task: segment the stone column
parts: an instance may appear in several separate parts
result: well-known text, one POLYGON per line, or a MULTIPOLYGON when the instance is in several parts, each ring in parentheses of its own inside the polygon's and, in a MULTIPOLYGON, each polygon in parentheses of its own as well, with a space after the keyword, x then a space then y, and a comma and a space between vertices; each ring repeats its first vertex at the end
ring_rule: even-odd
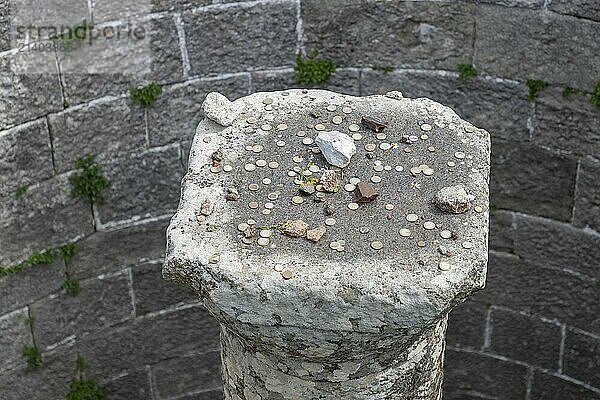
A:
POLYGON ((452 110, 428 99, 406 99, 398 92, 360 98, 319 90, 290 90, 281 92, 259 93, 231 102, 217 93, 210 93, 202 106, 207 117, 199 124, 190 153, 188 173, 183 181, 181 202, 168 230, 167 254, 163 272, 165 277, 194 289, 212 315, 220 322, 225 398, 238 400, 319 399, 441 399, 446 323, 450 310, 484 285, 487 265, 489 134, 460 119, 452 110))

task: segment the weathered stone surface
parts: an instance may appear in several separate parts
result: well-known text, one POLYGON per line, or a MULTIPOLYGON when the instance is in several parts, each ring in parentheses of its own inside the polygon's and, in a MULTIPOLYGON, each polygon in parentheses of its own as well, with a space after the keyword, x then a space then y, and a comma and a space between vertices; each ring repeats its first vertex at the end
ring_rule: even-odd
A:
POLYGON ((197 79, 163 88, 163 93, 154 105, 147 110, 149 146, 159 146, 178 141, 191 142, 198 122, 204 117, 201 108, 202 102, 207 94, 212 91, 218 90, 232 100, 248 94, 249 88, 249 81, 248 76, 239 75, 221 79, 197 79))
POLYGON ((447 346, 462 347, 478 350, 483 346, 486 322, 486 318, 489 306, 485 304, 480 303, 470 300, 468 300, 455 308, 449 315, 447 335, 447 346))
POLYGON ((361 181, 357 184, 354 192, 356 197, 356 201, 359 203, 368 203, 375 200, 379 196, 379 192, 377 190, 373 185, 368 182, 361 181))
POLYGON ((308 50, 317 49, 323 57, 332 59, 337 65, 368 66, 375 64, 382 67, 397 66, 455 68, 457 63, 470 63, 474 35, 475 5, 465 3, 415 2, 395 2, 375 1, 366 3, 355 1, 341 3, 333 1, 305 0, 301 2, 304 34, 304 47, 308 50))
POLYGON ((183 400, 223 400, 224 396, 223 389, 219 389, 217 390, 213 390, 205 392, 202 392, 189 397, 185 397, 181 399, 183 400))
POLYGON ((516 228, 515 245, 516 254, 525 260, 543 266, 550 266, 555 268, 572 270, 591 277, 600 278, 600 272, 598 268, 598 260, 600 256, 600 237, 573 227, 571 225, 558 223, 544 219, 520 215, 515 215, 516 228))
MULTIPOLYGON (((72 28, 83 25, 86 23, 91 23, 88 7, 86 0, 48 0, 44 2, 43 6, 34 6, 30 1, 24 0, 10 0, 11 4, 11 9, 10 18, 12 31, 17 33, 24 28, 33 27, 26 30, 32 41, 48 39, 53 34, 61 34, 61 27, 68 27, 72 28)), ((23 34, 16 37, 22 37, 20 42, 24 42, 23 34)))
POLYGON ((149 260, 158 260, 164 256, 164 241, 166 228, 168 224, 168 219, 163 219, 156 221, 150 222, 125 228, 102 232, 97 232, 78 243, 78 250, 70 261, 69 266, 73 276, 77 279, 82 279, 124 269, 129 266, 140 264, 149 260))
POLYGON ((536 370, 533 375, 531 394, 531 400, 558 400, 571 399, 600 400, 600 394, 587 389, 582 386, 560 378, 560 377, 550 375, 536 370))
POLYGON ((568 272, 536 265, 520 259, 513 255, 491 252, 487 278, 486 289, 473 296, 478 301, 505 307, 532 315, 557 320, 596 334, 600 333, 600 304, 596 301, 598 288, 594 279, 586 279, 568 272))
POLYGON ((559 354, 561 342, 561 327, 557 324, 545 322, 536 317, 532 317, 492 307, 491 318, 491 342, 488 351, 501 355, 505 357, 549 370, 557 370, 559 365, 559 354))
POLYGON ((94 21, 96 24, 109 21, 126 20, 129 18, 142 17, 148 14, 168 11, 169 12, 179 12, 193 8, 200 7, 212 4, 212 0, 196 0, 192 1, 186 0, 145 0, 137 1, 135 4, 116 0, 105 0, 101 2, 97 1, 94 5, 94 21))
POLYGON ((26 307, 5 315, 0 316, 0 353, 2 357, 0 361, 0 371, 8 369, 17 365, 26 365, 26 361, 22 353, 25 346, 30 346, 33 342, 29 325, 27 322, 28 314, 28 309, 26 307))
POLYGON ((135 310, 136 316, 141 316, 148 313, 165 309, 180 304, 187 304, 199 301, 198 297, 189 289, 187 290, 163 279, 161 271, 161 264, 157 263, 146 263, 132 268, 133 287, 135 298, 135 310))
POLYGON ((32 267, 13 275, 6 276, 0 279, 0 314, 2 314, 31 303, 48 295, 53 292, 57 291, 60 286, 64 281, 65 277, 65 268, 63 259, 59 258, 50 264, 45 264, 32 267))
POLYGON ((0 374, 0 388, 2 388, 2 400, 21 400, 25 399, 32 400, 64 399, 69 390, 70 383, 75 377, 75 363, 77 356, 77 350, 72 346, 64 346, 54 352, 43 354, 43 365, 39 368, 33 371, 26 366, 4 373, 0 374))
POLYGON ((497 140, 492 145, 492 171, 490 187, 492 204, 497 207, 534 214, 559 220, 566 221, 571 220, 577 164, 576 160, 555 154, 532 145, 510 143, 497 140))
POLYGON ((219 389, 222 386, 220 369, 221 365, 220 351, 211 351, 211 352, 195 354, 163 361, 151 367, 156 389, 155 391, 159 398, 169 398, 176 397, 191 392, 203 390, 219 389))
POLYGON ((133 318, 133 308, 129 284, 129 275, 125 272, 109 276, 103 276, 80 282, 81 291, 76 297, 61 291, 31 305, 31 314, 35 316, 34 333, 38 347, 43 350, 65 340, 69 341, 99 330, 105 327, 111 326, 129 319, 133 318))
POLYGON ((170 16, 112 26, 112 36, 107 35, 104 29, 95 28, 89 33, 85 43, 73 51, 58 53, 67 100, 72 105, 109 95, 129 94, 130 88, 146 85, 150 82, 165 83, 179 81, 183 75, 181 56, 174 20, 170 16))
POLYGON ((79 107, 71 108, 57 114, 50 115, 49 120, 53 141, 55 161, 57 170, 61 172, 70 170, 75 168, 74 161, 89 154, 94 154, 98 163, 103 164, 114 158, 140 148, 145 145, 144 117, 143 110, 139 107, 132 104, 129 100, 117 98, 109 98, 79 107))
POLYGON ((467 400, 482 398, 513 399, 523 399, 526 392, 526 376, 527 370, 525 366, 519 365, 482 355, 447 349, 446 353, 445 364, 444 400, 467 400))
POLYGON ((307 230, 307 239, 312 241, 314 242, 318 242, 326 232, 326 228, 322 226, 320 226, 313 229, 311 229, 307 230))
POLYGON ((8 0, 0 0, 0 52, 7 50, 11 48, 11 42, 12 36, 11 27, 9 18, 11 2, 8 0))
POLYGON ((488 130, 493 137, 498 137, 520 141, 528 140, 530 135, 527 124, 528 120, 533 112, 533 104, 527 100, 528 90, 524 83, 512 82, 479 77, 467 80, 460 79, 457 75, 445 72, 425 71, 396 71, 385 73, 380 71, 366 70, 361 73, 361 85, 363 94, 383 94, 391 90, 399 90, 407 97, 427 97, 446 105, 456 111, 459 115, 477 126, 488 130))
POLYGON ((540 8, 544 5, 544 0, 479 0, 479 3, 486 4, 495 4, 510 7, 519 7, 536 8, 540 8))
MULTIPOLYGON (((270 71, 257 71, 252 73, 252 87, 253 91, 268 91, 283 90, 291 88, 298 88, 303 87, 296 80, 295 70, 289 69, 270 71)), ((322 84, 313 84, 307 86, 313 89, 319 88, 356 96, 360 95, 359 71, 356 69, 349 69, 339 68, 332 74, 327 82, 322 84)))
MULTIPOLYGON (((597 128, 600 124, 600 117, 599 108, 591 103, 589 98, 577 95, 563 96, 559 88, 548 88, 540 93, 535 110, 533 141, 536 143, 559 152, 566 152, 578 155, 585 155, 590 154, 600 158, 600 133, 597 128)), ((593 91, 593 87, 586 87, 582 89, 593 91)))
POLYGON ((8 53, 0 56, 0 74, 3 78, 0 82, 0 131, 13 126, 62 109, 62 99, 55 59, 53 53, 45 52, 28 52, 8 53))
MULTIPOLYGON (((199 124, 192 148, 189 169, 184 181, 180 205, 167 233, 168 247, 163 276, 198 290, 205 305, 222 325, 222 354, 226 397, 265 398, 341 398, 408 397, 439 398, 447 311, 482 286, 487 254, 487 214, 469 213, 461 216, 444 214, 430 204, 435 193, 445 182, 462 183, 486 210, 489 139, 488 133, 468 125, 449 109, 429 100, 396 99, 380 96, 357 98, 324 91, 288 90, 284 92, 259 93, 237 100, 245 104, 245 114, 226 128, 205 119, 199 124), (399 141, 400 132, 411 136, 435 129, 437 156, 445 164, 459 149, 469 154, 458 174, 445 175, 447 168, 437 168, 438 175, 417 194, 398 195, 398 185, 413 179, 408 170, 378 184, 380 196, 393 194, 397 209, 427 212, 426 230, 436 229, 432 219, 449 229, 459 229, 466 241, 454 254, 452 269, 443 272, 426 260, 441 258, 437 246, 423 246, 419 254, 395 233, 374 203, 360 208, 361 218, 351 218, 347 203, 349 192, 328 193, 328 204, 335 203, 335 220, 326 220, 324 203, 291 201, 290 193, 298 194, 298 186, 288 180, 278 182, 283 197, 273 221, 256 214, 246 201, 250 195, 244 188, 257 177, 248 164, 247 146, 251 143, 265 160, 277 159, 282 172, 294 167, 292 154, 306 153, 307 140, 286 135, 287 146, 274 146, 279 129, 248 130, 248 118, 259 117, 274 124, 285 123, 291 132, 306 129, 317 120, 325 126, 305 135, 310 138, 334 122, 327 113, 339 110, 348 115, 337 124, 344 130, 365 115, 381 118, 389 116, 388 141, 399 141), (329 225, 346 250, 331 254, 330 243, 313 243, 273 234, 269 239, 272 246, 240 251, 242 223, 255 216, 259 224, 281 221, 281 215, 303 220, 310 226, 329 225), (208 174, 214 150, 229 148, 228 162, 232 167, 232 173, 208 174), (206 230, 196 222, 198 207, 209 198, 215 208, 205 222, 217 224, 215 230, 206 230), (227 202, 223 195, 232 184, 238 184, 245 201, 227 202), (365 223, 370 229, 370 236, 356 234, 365 223), (406 274, 394 274, 399 264, 406 265, 406 274), (417 115, 431 123, 428 128, 417 115), (381 251, 378 258, 368 252, 381 251), (271 103, 272 113, 264 107, 271 103)), ((374 169, 362 146, 344 170, 344 181, 374 169)), ((374 153, 389 165, 407 164, 419 165, 422 160, 407 152, 385 152, 383 146, 374 153)), ((313 153, 303 161, 322 168, 327 165, 323 153, 313 153)), ((257 199, 263 196, 260 186, 251 196, 257 199)))
POLYGON ((506 211, 498 210, 490 213, 490 249, 503 252, 512 253, 514 252, 514 239, 515 235, 514 222, 514 214, 506 211))
POLYGON ((14 195, 15 189, 33 184, 51 177, 53 173, 50 139, 46 120, 42 119, 34 122, 22 125, 6 131, 0 132, 0 173, 0 196, 14 195))
POLYGON ((347 166, 349 164, 352 157, 356 152, 356 146, 353 139, 346 134, 338 131, 329 131, 327 132, 319 132, 315 140, 315 142, 319 148, 329 164, 342 168, 347 166))
POLYGON ((7 197, 0 198, 0 229, 2 236, 0 243, 0 264, 5 265, 11 265, 20 260, 27 258, 31 253, 58 246, 93 232, 92 216, 89 205, 79 198, 73 198, 67 174, 63 174, 29 188, 25 194, 18 199, 12 194, 7 197))
POLYGON ((323 189, 327 192, 334 193, 339 191, 340 186, 340 182, 338 174, 335 170, 325 170, 319 179, 319 183, 323 185, 323 189))
POLYGON ((114 376, 142 365, 154 364, 167 359, 192 353, 217 349, 219 341, 219 332, 218 325, 201 306, 164 314, 150 318, 136 320, 132 323, 109 329, 81 338, 78 345, 81 354, 94 368, 94 373, 103 376, 114 376))
POLYGON ((600 161, 588 157, 580 161, 575 194, 575 203, 573 217, 573 222, 576 226, 585 228, 588 227, 600 233, 600 187, 598 184, 598 177, 600 177, 600 161))
POLYGON ((306 233, 309 226, 306 222, 300 219, 295 220, 288 220, 284 229, 285 234, 292 237, 302 237, 306 236, 306 233))
POLYGON ((179 187, 183 173, 179 144, 169 145, 169 146, 146 151, 138 155, 131 155, 125 159, 118 159, 104 166, 106 176, 111 182, 111 186, 106 192, 106 204, 98 206, 96 216, 101 226, 125 220, 164 216, 175 210, 180 191, 179 187))
POLYGON ((202 104, 202 110, 205 116, 215 122, 223 126, 230 126, 243 110, 242 103, 233 103, 223 95, 217 92, 212 92, 207 95, 202 104))
POLYGON ((549 12, 516 8, 506 8, 483 4, 479 9, 477 24, 477 39, 475 43, 475 53, 474 64, 483 71, 507 78, 516 78, 521 80, 535 79, 577 87, 592 87, 600 74, 600 42, 588 40, 597 35, 598 26, 590 21, 578 20, 549 12), (555 61, 565 59, 567 53, 569 68, 565 68, 565 63, 555 61))
POLYGON ((110 379, 109 381, 105 381, 102 377, 98 377, 98 383, 102 388, 106 395, 107 399, 114 400, 119 400, 150 399, 152 391, 150 385, 150 379, 148 371, 142 368, 128 370, 125 374, 121 374, 115 379, 110 379))
POLYGON ((600 340, 598 337, 568 329, 566 334, 563 367, 564 374, 581 381, 596 388, 600 387, 600 371, 598 367, 600 364, 600 340))
POLYGON ((244 71, 250 69, 264 69, 271 67, 292 66, 296 55, 296 2, 288 0, 271 4, 261 3, 242 3, 229 7, 219 7, 200 9, 184 13, 182 17, 186 33, 186 41, 192 73, 206 75, 227 72, 244 71), (205 55, 211 53, 211 58, 205 55))
POLYGON ((586 19, 589 19, 600 22, 600 3, 594 0, 552 0, 548 6, 549 9, 558 13, 570 15, 586 19))

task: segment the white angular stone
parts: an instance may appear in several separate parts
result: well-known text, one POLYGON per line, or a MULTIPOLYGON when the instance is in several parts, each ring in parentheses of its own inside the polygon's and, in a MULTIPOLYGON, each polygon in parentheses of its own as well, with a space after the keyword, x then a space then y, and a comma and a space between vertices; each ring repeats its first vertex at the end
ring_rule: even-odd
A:
POLYGON ((230 101, 223 95, 217 92, 211 92, 206 97, 203 103, 202 108, 205 116, 215 122, 223 126, 230 126, 242 111, 243 106, 230 101))
POLYGON ((329 164, 342 168, 346 167, 349 163, 351 158, 356 152, 356 147, 352 138, 344 133, 337 131, 321 131, 318 135, 315 141, 321 151, 329 164))
POLYGON ((439 209, 446 212, 458 214, 463 213, 469 210, 473 197, 467 193, 462 185, 445 187, 438 191, 434 198, 434 202, 439 209))

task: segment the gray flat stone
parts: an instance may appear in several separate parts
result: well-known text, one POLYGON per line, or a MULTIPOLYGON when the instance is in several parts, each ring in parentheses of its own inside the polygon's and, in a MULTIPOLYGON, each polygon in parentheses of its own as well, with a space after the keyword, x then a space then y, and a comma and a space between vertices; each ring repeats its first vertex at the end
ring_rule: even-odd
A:
POLYGON ((291 90, 283 92, 259 93, 236 100, 246 110, 226 128, 206 119, 199 124, 190 153, 189 170, 183 181, 183 191, 179 207, 167 232, 168 246, 163 276, 197 290, 205 305, 223 326, 223 354, 227 375, 235 382, 250 373, 273 377, 270 388, 225 383, 225 392, 248 390, 256 396, 298 398, 301 390, 317 393, 300 381, 291 386, 287 379, 296 374, 325 382, 321 392, 345 396, 347 391, 359 391, 356 398, 371 398, 362 390, 383 371, 369 367, 414 354, 415 360, 401 379, 413 379, 406 392, 437 393, 441 384, 438 361, 442 353, 442 343, 434 338, 443 338, 447 311, 484 285, 487 256, 487 225, 489 157, 489 134, 466 123, 448 108, 427 99, 394 99, 382 96, 359 98, 319 90, 291 90), (344 190, 327 195, 337 210, 331 221, 324 213, 324 204, 296 198, 299 189, 287 172, 295 167, 312 166, 315 172, 329 167, 323 155, 311 151, 317 132, 335 129, 346 133, 366 115, 389 121, 385 139, 376 137, 374 132, 358 127, 362 138, 357 141, 357 153, 343 170, 344 182, 353 177, 374 182, 380 193, 376 201, 352 211, 346 205, 355 200, 353 192, 344 190), (242 224, 253 218, 258 226, 274 226, 289 220, 302 219, 311 227, 327 225, 327 233, 319 242, 279 235, 276 229, 263 246, 243 244, 242 224), (482 211, 451 216, 436 209, 431 200, 441 187, 462 184, 482 211), (437 266, 443 257, 432 243, 445 239, 454 249, 450 271, 442 272, 437 266), (254 367, 239 336, 264 349, 265 363, 254 367), (214 171, 211 156, 218 148, 224 151, 223 163, 232 165, 232 172, 214 171), (272 185, 277 185, 279 194, 268 214, 252 207, 253 200, 263 208, 272 185), (206 199, 213 203, 213 212, 200 224, 196 217, 206 199), (317 364, 315 371, 286 356, 291 351, 317 364), (317 372, 326 359, 345 365, 334 372, 317 372), (240 201, 226 201, 225 194, 229 186, 239 188, 240 201), (413 176, 408 169, 426 163, 431 171, 413 176), (454 231, 460 241, 439 238, 442 228, 454 231), (376 159, 382 164, 381 183, 373 178, 376 159), (409 153, 402 134, 418 137, 409 153), (388 353, 386 360, 365 359, 365 354, 388 353), (366 157, 365 144, 372 142, 375 160, 366 157), (387 203, 395 203, 391 220, 382 206, 387 203), (287 365, 288 373, 275 372, 278 361, 287 365), (408 212, 419 213, 417 222, 406 221, 408 212), (399 235, 401 227, 414 231, 410 238, 399 235), (358 232, 365 224, 371 229, 366 237, 358 232), (344 113, 341 123, 333 123, 333 116, 344 113), (415 365, 420 365, 425 372, 416 377, 415 365), (276 169, 264 166, 274 160, 278 161, 276 169), (334 382, 346 382, 340 392, 334 382), (400 330, 406 333, 403 340, 395 335, 400 330), (400 173, 390 166, 405 166, 400 173), (260 185, 265 175, 271 183, 260 185), (247 190, 255 182, 259 190, 247 190), (331 350, 325 342, 336 344, 331 350))
POLYGON ((8 131, 0 132, 0 169, 2 173, 0 177, 0 196, 14 195, 16 189, 23 186, 28 186, 53 176, 53 169, 49 134, 46 119, 37 121, 19 126, 8 131))
MULTIPOLYGON (((297 83, 295 71, 292 68, 284 70, 264 71, 258 71, 252 72, 252 86, 255 91, 268 91, 283 90, 291 88, 300 88, 303 86, 297 83)), ((326 83, 306 85, 312 89, 324 89, 346 94, 360 96, 360 92, 359 69, 350 69, 338 68, 330 77, 326 83)))
POLYGON ((28 309, 26 307, 5 315, 0 316, 0 354, 2 354, 2 359, 0 362, 0 372, 16 365, 25 365, 26 361, 23 355, 23 348, 33 344, 30 328, 26 320, 28 317, 28 309))
POLYGON ((440 67, 450 69, 455 68, 457 63, 470 63, 474 33, 475 5, 464 3, 430 2, 390 2, 382 1, 341 3, 332 1, 310 0, 302 2, 302 15, 304 35, 304 47, 309 51, 313 49, 318 50, 323 57, 330 58, 338 65, 369 66, 376 64, 382 67, 408 66, 429 68, 440 67))
POLYGON ((549 9, 558 13, 570 15, 586 19, 588 19, 600 22, 600 3, 594 0, 553 0, 549 5, 549 9))

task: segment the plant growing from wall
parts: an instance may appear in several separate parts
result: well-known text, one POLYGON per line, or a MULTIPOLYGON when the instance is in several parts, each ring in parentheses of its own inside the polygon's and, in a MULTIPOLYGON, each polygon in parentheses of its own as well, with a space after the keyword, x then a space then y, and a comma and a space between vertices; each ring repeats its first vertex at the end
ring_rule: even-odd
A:
POLYGON ((600 81, 598 81, 595 87, 593 92, 588 92, 584 90, 573 87, 566 87, 563 91, 563 96, 567 97, 571 95, 578 95, 586 97, 589 96, 591 103, 596 106, 600 107, 600 81))
POLYGON ((299 84, 306 85, 316 83, 323 83, 328 81, 331 75, 336 71, 336 67, 332 61, 327 59, 318 58, 318 50, 314 50, 304 58, 300 52, 296 58, 296 64, 295 68, 296 74, 296 79, 299 84))
POLYGON ((543 81, 539 80, 527 80, 526 84, 528 85, 529 91, 528 99, 533 102, 537 100, 539 92, 543 90, 548 86, 548 82, 543 81))
POLYGON ((30 255, 24 262, 8 267, 0 267, 0 278, 6 276, 15 274, 27 268, 40 265, 51 264, 57 256, 61 256, 65 261, 69 261, 72 258, 76 251, 76 244, 68 244, 63 246, 42 252, 36 252, 30 255))
POLYGON ((15 193, 15 197, 18 198, 20 198, 27 192, 28 188, 27 186, 20 186, 20 187, 16 189, 15 193))
POLYGON ((391 73, 394 69, 394 67, 390 66, 383 66, 373 65, 371 68, 374 70, 382 71, 385 74, 391 73))
POLYGON ((23 355, 26 357, 28 366, 32 369, 36 369, 42 365, 43 361, 42 356, 39 350, 35 344, 30 346, 25 346, 23 349, 23 355))
POLYGON ((61 288, 66 291, 65 292, 71 296, 75 297, 78 296, 81 290, 79 281, 71 278, 69 273, 68 275, 67 273, 67 279, 62 283, 61 288))
POLYGON ((89 366, 85 359, 79 356, 76 361, 76 370, 78 377, 71 382, 70 389, 66 396, 66 400, 103 400, 107 397, 101 387, 100 388, 94 379, 84 379, 83 374, 84 370, 89 369, 89 366))
POLYGON ((84 198, 92 205, 105 203, 104 192, 110 186, 110 182, 103 174, 101 167, 95 161, 95 156, 90 154, 85 157, 79 159, 74 163, 80 171, 74 174, 69 178, 72 188, 72 195, 75 197, 79 196, 84 198))
POLYGON ((460 79, 464 80, 468 80, 474 78, 478 75, 478 73, 476 69, 473 65, 467 64, 458 64, 457 67, 457 71, 458 69, 460 79))
POLYGON ((157 101, 159 97, 162 93, 162 87, 155 83, 151 83, 147 85, 140 88, 134 88, 130 89, 130 95, 132 100, 140 105, 145 108, 149 107, 157 101))

